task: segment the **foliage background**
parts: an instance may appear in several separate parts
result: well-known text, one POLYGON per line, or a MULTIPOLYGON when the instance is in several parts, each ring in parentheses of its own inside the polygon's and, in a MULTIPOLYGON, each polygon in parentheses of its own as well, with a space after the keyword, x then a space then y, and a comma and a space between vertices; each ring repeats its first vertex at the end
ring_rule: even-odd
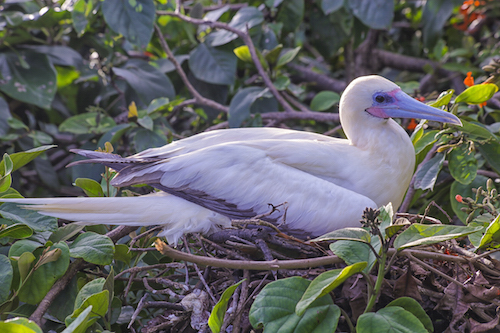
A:
MULTIPOLYGON (((118 154, 128 155, 209 129, 246 126, 274 126, 313 131, 341 137, 336 102, 348 82, 360 75, 379 73, 399 83, 405 91, 422 100, 435 100, 440 92, 454 89, 456 96, 465 89, 464 80, 470 71, 477 83, 495 80, 500 67, 492 60, 499 56, 500 24, 500 3, 493 1, 288 0, 246 1, 164 1, 140 0, 129 2, 117 0, 19 1, 11 0, 0 6, 0 150, 10 155, 36 147, 54 145, 51 149, 41 149, 24 160, 25 154, 14 158, 14 169, 36 156, 34 161, 16 172, 2 195, 17 195, 15 189, 25 197, 64 196, 89 195, 117 195, 102 179, 102 188, 97 190, 94 183, 81 180, 73 185, 77 178, 89 178, 101 183, 103 170, 100 166, 65 168, 75 157, 67 151, 72 148, 96 149, 110 142, 118 154)), ((165 263, 165 259, 154 253, 127 252, 124 238, 117 246, 101 235, 109 231, 102 227, 87 228, 74 240, 77 230, 49 218, 29 226, 35 231, 22 241, 18 233, 2 239, 0 264, 10 273, 10 283, 0 293, 3 312, 30 317, 40 324, 42 315, 47 312, 45 327, 61 330, 72 322, 66 316, 79 313, 73 303, 87 281, 138 265, 165 263), (66 297, 52 298, 50 311, 40 302, 61 276, 68 276, 66 297), (41 258, 50 257, 49 247, 58 258, 21 277, 16 258, 33 251, 33 258, 24 256, 28 273, 41 258), (100 253, 81 254, 79 244, 102 249, 100 253), (36 279, 47 281, 43 286, 30 286, 36 293, 27 289, 36 279), (79 262, 78 275, 68 273, 79 262), (18 281, 29 281, 21 288, 18 281)), ((467 216, 455 196, 473 196, 472 189, 486 183, 488 177, 497 178, 500 171, 500 143, 497 135, 500 128, 500 97, 496 93, 486 105, 455 103, 455 111, 467 123, 461 135, 420 125, 414 135, 418 163, 423 161, 402 208, 404 212, 427 213, 445 222, 466 222, 467 216)), ((110 310, 86 319, 82 327, 97 321, 110 330, 125 331, 133 310, 146 291, 140 281, 125 277, 116 281, 114 288, 104 287, 109 280, 94 280, 98 288, 87 294, 107 300, 110 310)), ((4 204, 0 211, 7 226, 31 219, 4 204)), ((138 330, 163 310, 145 308, 139 313, 132 327, 138 330)), ((179 275, 178 267, 174 265, 164 274, 179 275)), ((415 122, 402 122, 411 132, 415 122)), ((8 161, 4 160, 2 173, 6 177, 8 161)), ((228 280, 212 288, 219 292, 228 280)), ((149 246, 147 239, 139 247, 149 246)))

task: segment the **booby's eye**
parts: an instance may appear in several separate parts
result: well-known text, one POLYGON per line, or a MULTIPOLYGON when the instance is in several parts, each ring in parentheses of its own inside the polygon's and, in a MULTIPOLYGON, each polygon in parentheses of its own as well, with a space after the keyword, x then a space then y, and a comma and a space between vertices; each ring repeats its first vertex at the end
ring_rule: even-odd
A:
POLYGON ((378 95, 375 97, 375 101, 379 103, 382 103, 386 101, 384 100, 386 100, 384 96, 380 95, 378 95))

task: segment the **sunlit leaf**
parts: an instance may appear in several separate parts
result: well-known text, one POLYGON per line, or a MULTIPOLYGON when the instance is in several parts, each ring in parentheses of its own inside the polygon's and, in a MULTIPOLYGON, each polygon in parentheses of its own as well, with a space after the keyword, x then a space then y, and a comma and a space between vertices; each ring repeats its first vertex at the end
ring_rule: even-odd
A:
POLYGON ((420 320, 412 313, 398 306, 391 306, 383 308, 376 312, 370 312, 362 314, 358 319, 356 328, 357 332, 370 333, 388 332, 395 333, 426 333, 428 332, 420 320))
POLYGON ((468 88, 459 95, 457 97, 455 100, 455 103, 464 102, 470 104, 479 104, 484 102, 488 100, 498 91, 498 87, 495 84, 487 83, 485 84, 475 85, 468 88))
POLYGON ((244 280, 242 280, 237 283, 227 288, 222 294, 220 299, 214 307, 212 311, 208 320, 208 324, 210 328, 213 333, 218 333, 220 332, 227 309, 228 304, 233 294, 236 289, 244 280))

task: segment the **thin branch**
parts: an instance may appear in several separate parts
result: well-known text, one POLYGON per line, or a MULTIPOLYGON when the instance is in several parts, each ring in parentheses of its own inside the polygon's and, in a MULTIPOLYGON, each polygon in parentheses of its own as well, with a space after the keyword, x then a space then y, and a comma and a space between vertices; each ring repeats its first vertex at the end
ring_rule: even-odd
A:
MULTIPOLYGON (((155 23, 155 30, 158 36, 161 46, 176 69, 183 82, 197 103, 205 105, 226 113, 228 114, 229 108, 210 99, 203 97, 194 87, 189 81, 189 80, 181 65, 174 56, 167 43, 159 27, 155 23)), ((178 14, 180 16, 184 15, 178 14)), ((170 13, 174 14, 173 12, 170 13)))
MULTIPOLYGON (((175 17, 192 24, 199 25, 205 25, 211 28, 220 29, 232 32, 242 39, 246 46, 247 45, 252 59, 260 75, 266 86, 277 100, 283 107, 286 112, 293 111, 293 109, 287 101, 286 101, 273 84, 262 65, 257 54, 257 52, 247 28, 245 32, 234 28, 225 23, 214 21, 210 21, 201 19, 197 19, 183 15, 182 14, 170 11, 157 11, 157 15, 165 15, 175 17)), ((157 33, 159 29, 156 25, 157 33)))

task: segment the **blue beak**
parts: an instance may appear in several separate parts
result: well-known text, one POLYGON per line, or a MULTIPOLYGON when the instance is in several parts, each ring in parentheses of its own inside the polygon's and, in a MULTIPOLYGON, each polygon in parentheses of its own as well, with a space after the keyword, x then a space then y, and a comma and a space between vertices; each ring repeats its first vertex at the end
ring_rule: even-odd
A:
POLYGON ((408 95, 399 89, 393 95, 395 102, 381 106, 379 106, 388 117, 399 118, 411 118, 424 119, 462 126, 462 123, 458 117, 448 112, 429 106, 418 101, 408 95))

